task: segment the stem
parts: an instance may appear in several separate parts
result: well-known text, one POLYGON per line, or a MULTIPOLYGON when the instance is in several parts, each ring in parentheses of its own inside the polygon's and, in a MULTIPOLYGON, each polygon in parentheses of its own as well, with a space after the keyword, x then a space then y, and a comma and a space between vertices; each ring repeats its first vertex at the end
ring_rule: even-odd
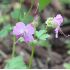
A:
POLYGON ((26 15, 25 14, 24 19, 26 19, 26 18, 29 14, 30 13, 34 3, 34 0, 32 0, 31 3, 32 3, 30 8, 26 15))
POLYGON ((51 55, 52 57, 51 52, 52 54, 51 50, 52 52, 51 45, 48 44, 47 50, 48 52, 48 58, 46 58, 46 61, 48 65, 48 68, 51 67, 51 55))
POLYGON ((32 62, 35 49, 34 45, 32 48, 32 51, 29 62, 29 70, 32 66, 32 62))
POLYGON ((15 47, 16 49, 15 43, 15 39, 16 39, 14 35, 13 37, 13 44, 12 53, 12 57, 16 56, 15 55, 15 47))
POLYGON ((61 35, 62 33, 65 37, 69 37, 70 35, 65 35, 61 28, 59 28, 61 35))

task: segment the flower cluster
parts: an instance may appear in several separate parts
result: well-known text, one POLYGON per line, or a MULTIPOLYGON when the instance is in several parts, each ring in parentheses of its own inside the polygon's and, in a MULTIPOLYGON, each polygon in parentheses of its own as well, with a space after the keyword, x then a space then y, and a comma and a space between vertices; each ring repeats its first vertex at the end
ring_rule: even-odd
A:
MULTIPOLYGON (((27 43, 28 42, 32 42, 34 40, 33 35, 35 30, 33 26, 31 25, 33 24, 29 24, 25 25, 23 22, 20 22, 16 23, 16 27, 15 25, 13 29, 13 34, 17 36, 21 36, 20 37, 22 36, 23 37, 25 42, 27 43)), ((60 29, 61 24, 63 21, 63 17, 59 14, 57 15, 53 18, 54 17, 48 18, 46 22, 47 26, 55 28, 54 30, 55 32, 55 37, 58 38, 58 33, 60 29)))
POLYGON ((16 22, 16 26, 14 26, 13 30, 13 34, 17 36, 19 36, 19 35, 23 37, 25 42, 28 43, 26 42, 30 42, 34 40, 33 36, 34 32, 34 27, 30 24, 26 25, 22 22, 18 22, 17 24, 16 22))
POLYGON ((61 24, 63 21, 63 16, 62 18, 61 14, 56 15, 53 19, 53 17, 47 19, 46 23, 48 27, 50 27, 55 28, 54 32, 55 30, 55 37, 58 38, 58 33, 60 29, 61 24))

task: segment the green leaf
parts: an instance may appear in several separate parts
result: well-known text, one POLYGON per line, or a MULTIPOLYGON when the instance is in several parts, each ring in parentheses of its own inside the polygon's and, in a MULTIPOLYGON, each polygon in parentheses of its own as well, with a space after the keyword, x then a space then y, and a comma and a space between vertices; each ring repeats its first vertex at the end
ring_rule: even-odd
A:
POLYGON ((48 46, 48 42, 45 40, 39 40, 38 43, 39 46, 46 47, 48 46))
POLYGON ((39 12, 41 12, 46 6, 50 4, 51 0, 39 0, 39 12))
POLYGON ((70 40, 66 40, 65 43, 66 44, 68 45, 66 47, 70 49, 70 40))
POLYGON ((23 4, 24 0, 19 0, 21 4, 22 2, 23 4))
POLYGON ((67 54, 70 55, 70 50, 69 51, 68 49, 67 54))
POLYGON ((9 16, 7 15, 3 15, 1 16, 0 17, 0 24, 5 22, 9 20, 9 16))
POLYGON ((47 40, 34 40, 34 41, 29 43, 29 45, 33 47, 36 46, 46 47, 50 46, 47 40))
POLYGON ((25 38, 21 37, 17 40, 21 43, 25 40, 23 39, 25 38))
POLYGON ((36 31, 36 33, 35 34, 38 39, 42 40, 46 40, 47 37, 48 39, 49 35, 50 34, 46 34, 47 30, 39 30, 41 31, 36 31))
POLYGON ((4 21, 4 20, 3 16, 0 16, 0 23, 3 23, 4 21))
POLYGON ((4 4, 8 4, 11 3, 11 0, 2 0, 3 5, 4 4))
POLYGON ((40 36, 48 31, 46 30, 40 30, 39 32, 40 36))
POLYGON ((6 24, 8 25, 4 26, 4 30, 9 31, 13 28, 12 27, 10 24, 6 24))
POLYGON ((37 40, 33 40, 35 41, 29 43, 29 45, 33 47, 37 45, 38 41, 37 40))
POLYGON ((66 4, 70 4, 70 0, 65 1, 67 0, 60 0, 61 3, 66 4))
POLYGON ((7 36, 8 32, 3 30, 1 31, 0 32, 0 37, 2 37, 2 38, 7 36))
POLYGON ((45 39, 49 37, 49 35, 47 34, 43 34, 42 37, 41 35, 39 39, 42 40, 47 40, 45 39))
POLYGON ((38 38, 45 33, 46 33, 46 30, 39 30, 41 31, 36 31, 36 35, 38 38))
POLYGON ((29 43, 29 45, 33 47, 36 46, 43 46, 41 47, 47 46, 47 44, 46 40, 36 40, 34 41, 29 43))
POLYGON ((7 25, 3 27, 3 28, 0 32, 0 37, 2 37, 2 38, 7 36, 10 31, 12 28, 13 27, 9 24, 7 24, 7 25))
POLYGON ((66 69, 70 69, 70 63, 64 63, 64 65, 63 65, 66 69))
POLYGON ((27 24, 32 22, 33 20, 33 16, 29 15, 27 17, 23 18, 21 17, 20 21, 21 21, 27 24))
POLYGON ((18 21, 18 20, 27 24, 28 23, 32 22, 33 20, 33 16, 29 14, 30 15, 27 15, 27 11, 24 7, 23 9, 16 9, 11 13, 11 17, 17 21, 18 21))
POLYGON ((26 11, 25 6, 22 10, 21 8, 22 7, 18 8, 11 12, 11 17, 17 21, 19 20, 20 22, 22 20, 25 14, 23 14, 27 12, 27 9, 26 11))
POLYGON ((16 20, 17 20, 21 17, 19 16, 20 14, 20 9, 15 9, 11 14, 12 18, 16 20))
POLYGON ((6 62, 5 69, 27 69, 27 67, 23 60, 23 57, 21 56, 16 56, 18 57, 14 57, 10 59, 6 62))

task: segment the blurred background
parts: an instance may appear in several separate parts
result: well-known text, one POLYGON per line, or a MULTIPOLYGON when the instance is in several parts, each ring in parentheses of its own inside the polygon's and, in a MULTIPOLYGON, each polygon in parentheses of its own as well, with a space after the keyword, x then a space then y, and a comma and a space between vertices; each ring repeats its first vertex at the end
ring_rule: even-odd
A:
MULTIPOLYGON (((10 57, 11 59, 12 47, 13 42, 12 37, 12 28, 17 22, 21 21, 25 23, 26 24, 33 22, 33 19, 34 21, 35 17, 40 17, 38 18, 40 19, 36 18, 36 20, 38 24, 37 30, 38 29, 44 29, 46 19, 49 17, 53 17, 57 15, 57 14, 61 14, 63 16, 64 20, 63 24, 61 26, 62 31, 67 35, 70 35, 70 0, 0 0, 0 69, 4 68, 5 64, 5 60, 9 59, 10 57)), ((59 32, 59 37, 57 40, 54 36, 54 32, 50 30, 49 32, 51 35, 51 39, 49 41, 52 48, 51 55, 51 60, 47 65, 46 61, 46 57, 48 58, 47 52, 49 51, 46 48, 42 47, 39 46, 35 47, 35 52, 33 61, 32 68, 36 69, 40 68, 39 69, 45 68, 46 69, 54 69, 52 68, 59 69, 70 68, 70 37, 64 37, 64 35, 60 33, 59 32)), ((18 43, 16 49, 16 55, 20 55, 24 56, 24 60, 25 64, 27 64, 28 65, 31 52, 31 50, 32 48, 28 46, 24 43, 18 43)))

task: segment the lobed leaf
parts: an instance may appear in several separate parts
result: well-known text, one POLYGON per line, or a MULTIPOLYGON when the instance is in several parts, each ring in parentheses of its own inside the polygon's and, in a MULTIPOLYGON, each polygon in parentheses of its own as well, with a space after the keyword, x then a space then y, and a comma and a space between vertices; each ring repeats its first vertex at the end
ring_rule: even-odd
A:
POLYGON ((5 67, 5 69, 27 69, 27 67, 23 60, 23 57, 21 56, 16 56, 18 57, 14 57, 11 59, 7 60, 5 67))

